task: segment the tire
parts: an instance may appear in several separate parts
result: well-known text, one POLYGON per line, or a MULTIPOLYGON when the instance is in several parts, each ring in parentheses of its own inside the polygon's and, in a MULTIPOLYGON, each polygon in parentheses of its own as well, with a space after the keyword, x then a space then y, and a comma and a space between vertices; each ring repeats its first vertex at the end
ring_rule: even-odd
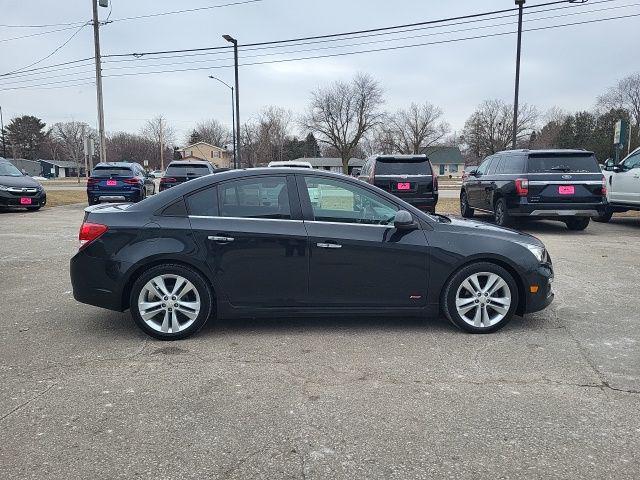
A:
POLYGON ((512 217, 508 214, 506 200, 503 198, 498 198, 494 204, 494 221, 496 225, 504 227, 508 227, 512 225, 513 221, 512 217))
POLYGON ((574 231, 581 231, 586 229, 590 221, 590 217, 574 217, 566 220, 566 225, 569 230, 574 231))
POLYGON ((162 340, 178 340, 186 338, 194 334, 202 328, 212 314, 214 301, 213 295, 209 285, 202 275, 190 268, 180 265, 168 264, 154 267, 143 273, 133 284, 130 295, 130 308, 132 316, 139 328, 152 337, 162 340), (141 312, 143 301, 147 303, 141 312))
POLYGON ((462 191, 460 197, 460 208, 461 216, 465 218, 472 218, 474 215, 474 209, 469 206, 467 197, 467 193, 464 191, 462 191))
POLYGON ((607 208, 603 214, 600 214, 596 216, 591 217, 592 220, 596 222, 603 223, 608 223, 611 219, 613 215, 613 211, 611 209, 607 208))
POLYGON ((441 299, 441 308, 446 317, 455 325, 466 332, 483 334, 494 332, 502 328, 511 320, 518 305, 518 289, 514 278, 507 270, 500 266, 489 262, 479 262, 465 266, 451 276, 444 288, 441 299), (489 282, 495 280, 495 285, 501 285, 492 295, 477 295, 478 290, 470 291, 465 284, 473 289, 471 278, 475 278, 482 293, 489 282), (459 309, 457 304, 462 304, 459 309), (465 303, 465 299, 470 301, 465 303))

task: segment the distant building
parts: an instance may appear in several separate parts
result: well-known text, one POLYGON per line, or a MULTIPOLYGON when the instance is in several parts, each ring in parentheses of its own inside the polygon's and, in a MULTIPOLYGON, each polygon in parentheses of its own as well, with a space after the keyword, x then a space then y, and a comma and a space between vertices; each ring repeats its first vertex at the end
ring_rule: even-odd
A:
POLYGON ((464 170, 464 161, 460 149, 456 146, 431 146, 422 148, 421 153, 426 154, 434 168, 435 172, 440 176, 444 176, 461 177, 464 170))
MULTIPOLYGON (((343 170, 341 158, 327 157, 303 157, 295 159, 295 161, 302 161, 309 162, 314 169, 324 170, 342 173, 343 170)), ((353 168, 361 168, 365 161, 364 159, 354 158, 350 158, 348 165, 349 174, 352 172, 353 168)))
POLYGON ((85 175, 84 167, 80 167, 80 172, 77 172, 77 166, 75 162, 69 161, 50 160, 44 159, 37 160, 41 166, 41 175, 47 177, 52 177, 61 178, 81 176, 85 175))
POLYGON ((213 145, 206 142, 197 142, 197 143, 178 149, 178 150, 183 160, 200 160, 207 161, 219 168, 231 168, 233 165, 233 154, 224 148, 213 145))

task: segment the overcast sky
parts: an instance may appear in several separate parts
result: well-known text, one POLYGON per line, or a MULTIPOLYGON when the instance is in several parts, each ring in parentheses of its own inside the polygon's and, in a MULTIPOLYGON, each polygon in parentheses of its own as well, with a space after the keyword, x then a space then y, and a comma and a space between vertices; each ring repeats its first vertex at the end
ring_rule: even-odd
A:
MULTIPOLYGON (((369 73, 383 85, 388 111, 416 102, 430 102, 441 107, 453 129, 459 131, 476 106, 484 99, 499 98, 512 103, 516 36, 508 35, 357 55, 240 67, 241 116, 244 121, 267 105, 277 105, 299 113, 305 109, 310 90, 339 79, 348 80, 359 71, 369 73)), ((101 28, 102 54, 110 54, 223 46, 222 34, 228 33, 238 38, 241 44, 326 34, 411 23, 514 7, 513 0, 466 0, 446 1, 424 0, 267 0, 197 12, 115 22, 101 28)), ((554 106, 567 110, 592 109, 596 97, 618 79, 640 69, 640 16, 596 23, 524 33, 520 101, 533 104, 543 112, 554 106)), ((234 80, 230 54, 144 60, 104 64, 104 75, 171 69, 205 68, 201 70, 104 78, 105 119, 107 131, 139 131, 145 120, 162 113, 178 133, 178 143, 198 121, 213 117, 231 125, 230 91, 206 76, 213 73, 230 84, 234 80)), ((58 71, 0 79, 0 99, 5 121, 22 114, 36 115, 49 124, 73 119, 96 125, 95 87, 91 85, 70 88, 6 90, 10 88, 52 82, 89 83, 96 73, 91 61, 58 71)), ((254 57, 260 54, 333 46, 339 42, 240 53, 242 63, 378 48, 514 31, 516 16, 494 20, 340 42, 347 45, 371 40, 379 43, 337 49, 254 57), (444 32, 505 23, 501 26, 448 33, 444 32), (422 37, 400 40, 391 39, 418 35, 422 37)), ((91 0, 0 0, 0 25, 25 25, 82 22, 91 18, 91 0)), ((65 27, 15 28, 0 26, 0 74, 23 67, 51 53, 74 33, 74 29, 10 41, 6 39, 65 27)), ((591 1, 587 5, 525 15, 525 29, 640 13, 640 4, 630 0, 591 1), (532 20, 571 13, 570 16, 532 20), (601 10, 579 16, 574 13, 601 10)), ((235 0, 112 0, 111 19, 230 3, 235 0)), ((89 25, 39 67, 93 56, 93 34, 89 25)), ((100 18, 105 19, 110 9, 100 8, 100 18)), ((528 0, 527 6, 545 2, 528 0)))

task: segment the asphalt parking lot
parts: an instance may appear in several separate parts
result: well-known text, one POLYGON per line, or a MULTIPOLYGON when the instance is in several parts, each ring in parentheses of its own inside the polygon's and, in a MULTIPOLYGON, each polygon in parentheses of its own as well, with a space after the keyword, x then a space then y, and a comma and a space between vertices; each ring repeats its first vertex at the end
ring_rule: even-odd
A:
POLYGON ((150 339, 136 329, 129 316, 78 304, 72 298, 68 271, 83 213, 78 205, 29 212, 0 212, 1 359, 0 374, 0 469, 3 478, 291 478, 322 479, 389 478, 640 478, 640 297, 637 292, 640 275, 640 218, 620 218, 607 225, 593 224, 584 232, 569 232, 562 223, 544 222, 527 224, 525 229, 544 240, 554 261, 556 300, 548 310, 515 320, 497 334, 478 336, 463 334, 444 320, 342 318, 250 320, 209 323, 197 336, 182 342, 164 343, 150 339))

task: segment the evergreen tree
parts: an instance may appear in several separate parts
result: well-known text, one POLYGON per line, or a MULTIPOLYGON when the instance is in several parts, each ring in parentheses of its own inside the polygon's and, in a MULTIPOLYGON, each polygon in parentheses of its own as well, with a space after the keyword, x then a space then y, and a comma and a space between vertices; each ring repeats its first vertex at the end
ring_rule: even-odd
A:
POLYGON ((309 133, 306 137, 304 144, 304 152, 303 157, 320 157, 321 153, 319 145, 313 133, 309 133))

